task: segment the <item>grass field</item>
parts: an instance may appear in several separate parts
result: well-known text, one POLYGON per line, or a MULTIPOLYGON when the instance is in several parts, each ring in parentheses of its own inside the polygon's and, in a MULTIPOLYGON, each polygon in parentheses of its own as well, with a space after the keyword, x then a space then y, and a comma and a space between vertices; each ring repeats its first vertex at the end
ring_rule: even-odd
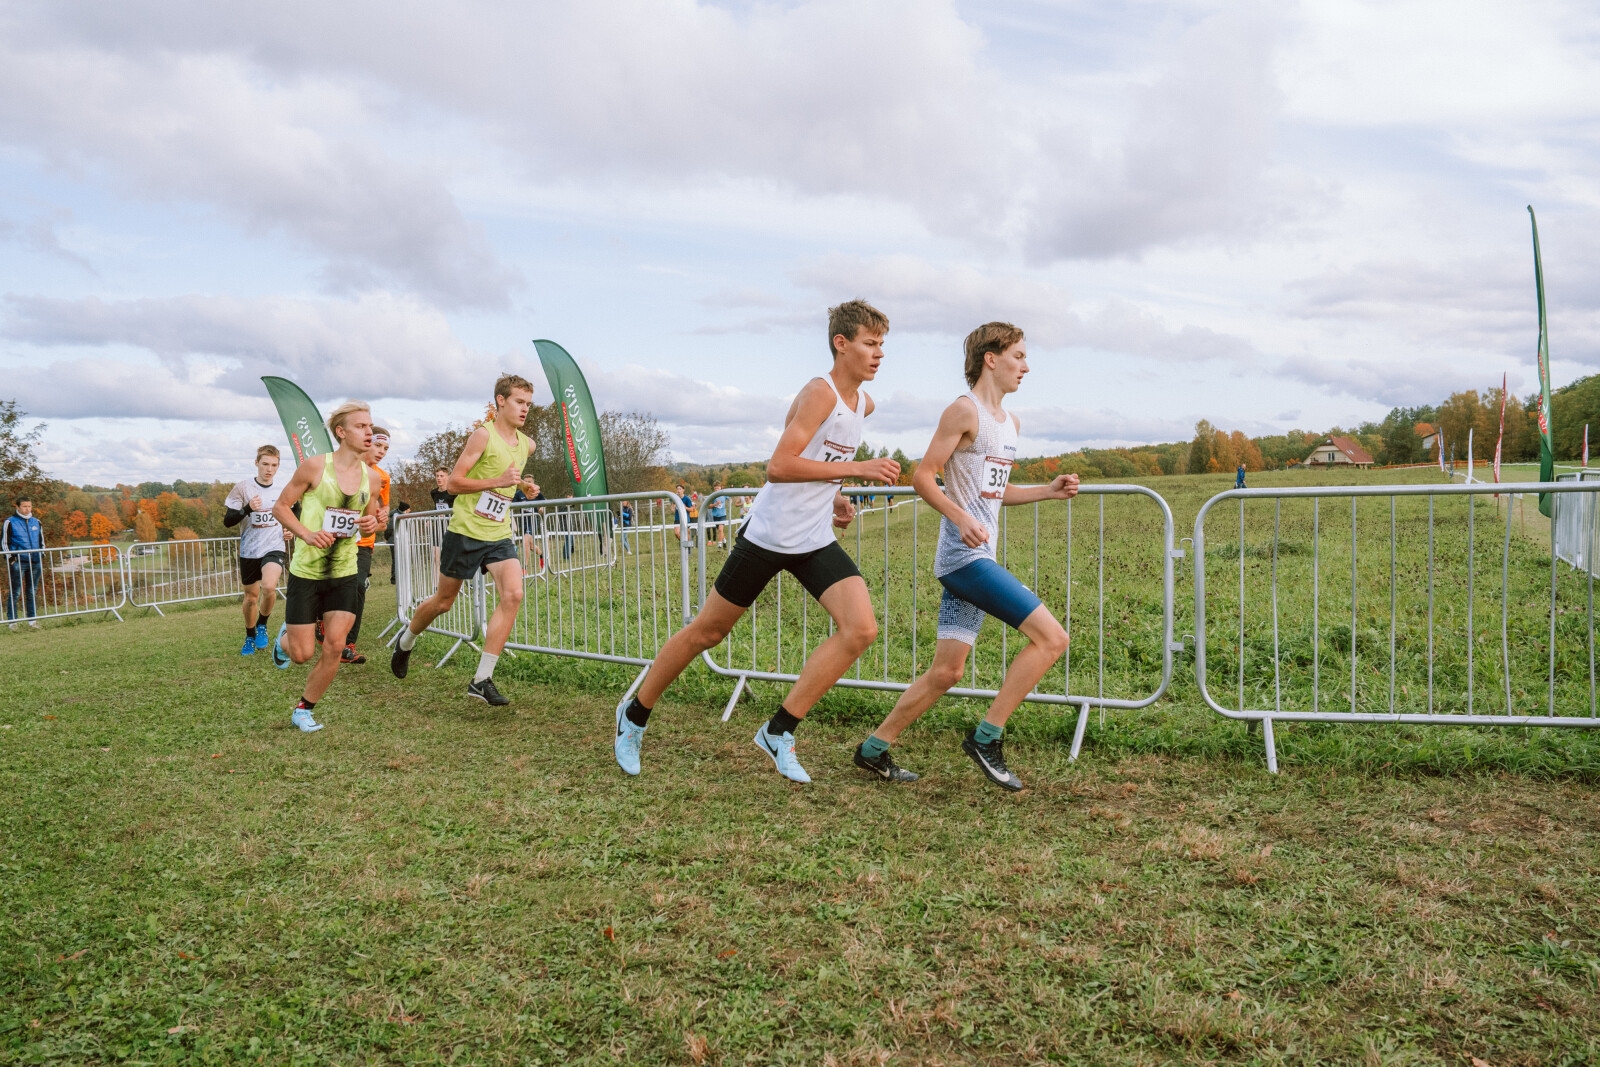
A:
MULTIPOLYGON (((231 604, 115 623, 82 622, 0 637, 7 684, 0 720, 0 894, 0 1058, 8 1062, 943 1063, 1581 1063, 1600 1063, 1599 743, 1581 732, 1280 726, 1281 777, 1264 773, 1257 738, 1203 710, 1181 667, 1169 700, 1093 723, 1082 762, 1065 761, 1071 720, 1045 707, 1019 712, 1007 752, 1031 789, 1014 797, 985 786, 955 745, 981 706, 950 700, 905 736, 895 752, 925 779, 887 790, 850 767, 849 751, 888 703, 862 691, 832 693, 801 730, 801 756, 817 781, 806 789, 780 780, 748 739, 781 691, 763 684, 727 727, 716 721, 731 685, 696 667, 661 705, 646 741, 644 775, 625 780, 609 752, 610 712, 630 670, 533 656, 504 661, 499 675, 515 706, 496 712, 462 699, 470 660, 392 680, 381 661, 344 671, 317 712, 329 729, 303 737, 286 720, 303 672, 237 656, 237 607, 231 604)), ((1158 480, 1184 528, 1219 479, 1158 480)), ((373 618, 392 610, 387 585, 376 588, 373 618)))

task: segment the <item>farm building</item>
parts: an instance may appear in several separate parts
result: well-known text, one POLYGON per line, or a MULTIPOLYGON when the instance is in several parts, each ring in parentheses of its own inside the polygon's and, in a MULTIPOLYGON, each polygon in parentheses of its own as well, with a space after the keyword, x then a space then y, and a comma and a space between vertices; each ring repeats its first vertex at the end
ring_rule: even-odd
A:
POLYGON ((1304 461, 1304 466, 1323 466, 1352 465, 1362 468, 1372 467, 1374 460, 1361 446, 1348 437, 1330 436, 1317 445, 1304 461))
POLYGON ((1422 449, 1425 455, 1431 455, 1434 447, 1440 438, 1440 430, 1434 425, 1427 422, 1420 422, 1415 425, 1414 432, 1421 440, 1422 449))

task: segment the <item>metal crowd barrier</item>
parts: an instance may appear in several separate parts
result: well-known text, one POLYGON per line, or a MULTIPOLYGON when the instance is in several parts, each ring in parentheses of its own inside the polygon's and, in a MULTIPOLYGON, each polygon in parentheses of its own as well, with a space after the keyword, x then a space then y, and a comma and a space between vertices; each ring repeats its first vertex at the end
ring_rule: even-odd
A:
MULTIPOLYGON (((1195 672, 1206 705, 1228 718, 1262 723, 1268 768, 1277 773, 1274 720, 1457 725, 1600 727, 1596 701, 1593 571, 1561 575, 1556 553, 1517 532, 1511 495, 1547 492, 1582 500, 1590 514, 1600 482, 1318 487, 1231 490, 1215 496, 1200 509, 1194 523, 1195 672), (1231 708, 1211 689, 1211 668, 1233 684, 1231 708), (1230 571, 1238 571, 1208 593, 1207 571, 1215 562, 1230 571), (1480 593, 1479 571, 1498 572, 1499 592, 1480 593), (1222 540, 1207 539, 1207 519, 1227 524, 1222 540), (1363 497, 1387 500, 1387 507, 1359 508, 1363 497)), ((1584 532, 1584 559, 1593 559, 1596 539, 1592 521, 1584 532)), ((1563 501, 1555 514, 1575 512, 1563 501)))
MULTIPOLYGON (((1155 703, 1170 685, 1173 661, 1174 560, 1184 554, 1174 547, 1172 513, 1162 496, 1137 485, 1084 485, 1076 499, 1002 508, 996 558, 1026 582, 1064 623, 1072 640, 1057 670, 1026 701, 1079 708, 1070 758, 1080 753, 1090 708, 1137 709, 1155 703), (1151 517, 1106 526, 1106 501, 1142 497, 1156 508, 1162 535, 1152 539, 1151 517), (1095 639, 1091 648, 1081 648, 1085 631, 1095 639), (1162 575, 1159 587, 1147 578, 1155 569, 1162 575), (1107 619, 1119 633, 1107 640, 1107 619)), ((859 513, 842 540, 864 575, 878 610, 879 636, 839 686, 893 692, 904 691, 932 659, 942 589, 931 571, 940 516, 917 497, 913 488, 843 488, 848 497, 888 497, 894 502, 859 513)), ((808 651, 832 632, 832 620, 825 611, 810 612, 810 598, 790 577, 780 574, 719 647, 702 656, 713 672, 738 680, 722 717, 727 721, 748 681, 793 682, 808 651)), ((1010 659, 1010 628, 993 621, 986 624, 969 660, 966 685, 949 690, 953 696, 993 699, 1010 659)), ((709 556, 704 535, 699 540, 701 604, 718 560, 709 556)), ((749 494, 754 490, 733 488, 711 496, 749 494)))
MULTIPOLYGON (((242 595, 238 569, 240 540, 236 537, 132 543, 123 557, 124 580, 129 604, 134 607, 152 609, 160 615, 162 606, 216 599, 236 598, 242 595)), ((286 593, 287 569, 276 590, 281 597, 286 593)))
MULTIPOLYGON (((1553 499, 1552 529, 1553 550, 1556 557, 1575 569, 1593 571, 1597 564, 1590 550, 1595 538, 1595 526, 1600 520, 1600 513, 1595 506, 1595 498, 1591 493, 1557 495, 1553 499)), ((1577 482, 1600 480, 1600 470, 1557 474, 1557 482, 1577 482)))
MULTIPOLYGON (((408 625, 417 605, 428 599, 437 591, 439 554, 451 514, 449 510, 409 511, 396 517, 393 545, 398 624, 408 625)), ((443 666, 463 643, 473 644, 481 638, 485 622, 483 580, 480 576, 464 585, 451 609, 435 619, 428 631, 454 638, 455 642, 436 666, 443 666)), ((381 636, 388 636, 394 630, 392 641, 399 636, 397 627, 391 625, 381 636)))
POLYGON ((32 621, 106 612, 121 620, 120 609, 127 604, 122 555, 115 545, 88 545, 0 553, 0 602, 4 603, 7 623, 20 624, 32 621), (32 593, 33 614, 28 613, 30 588, 32 593))

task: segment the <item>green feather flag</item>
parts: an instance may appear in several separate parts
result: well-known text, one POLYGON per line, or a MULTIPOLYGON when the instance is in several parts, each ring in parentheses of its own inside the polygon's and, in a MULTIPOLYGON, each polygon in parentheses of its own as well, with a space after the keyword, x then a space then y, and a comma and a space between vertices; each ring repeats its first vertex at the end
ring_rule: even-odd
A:
POLYGON ((606 469, 598 416, 585 378, 572 357, 562 346, 552 341, 540 339, 533 342, 555 399, 560 405, 569 467, 574 487, 574 497, 605 496, 608 491, 606 469))
MULTIPOLYGON (((1530 204, 1528 208, 1532 229, 1539 330, 1538 334, 1537 357, 1540 388, 1537 415, 1540 438, 1540 482, 1554 481, 1554 466, 1551 429, 1552 402, 1551 397, 1545 291, 1536 216, 1530 204)), ((1539 512, 1547 517, 1552 516, 1551 494, 1543 493, 1539 495, 1539 512)))
POLYGON ((297 466, 308 457, 332 453, 335 449, 320 413, 316 406, 301 388, 291 381, 279 377, 263 376, 262 380, 276 408, 283 426, 288 436, 297 466))

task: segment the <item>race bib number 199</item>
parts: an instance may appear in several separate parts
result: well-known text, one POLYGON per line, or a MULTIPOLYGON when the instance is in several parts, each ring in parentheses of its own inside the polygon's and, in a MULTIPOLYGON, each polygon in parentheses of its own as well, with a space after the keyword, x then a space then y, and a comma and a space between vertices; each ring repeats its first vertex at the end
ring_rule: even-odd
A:
POLYGON ((354 510, 339 508, 329 508, 324 511, 323 532, 331 533, 336 538, 348 538, 356 535, 358 531, 357 522, 360 513, 354 510))
POLYGON ((1001 457, 986 456, 984 460, 980 496, 984 499, 1003 499, 1012 466, 1012 460, 1001 457))
POLYGON ((502 522, 506 520, 511 499, 503 495, 486 490, 481 493, 474 509, 474 513, 493 522, 502 522))

